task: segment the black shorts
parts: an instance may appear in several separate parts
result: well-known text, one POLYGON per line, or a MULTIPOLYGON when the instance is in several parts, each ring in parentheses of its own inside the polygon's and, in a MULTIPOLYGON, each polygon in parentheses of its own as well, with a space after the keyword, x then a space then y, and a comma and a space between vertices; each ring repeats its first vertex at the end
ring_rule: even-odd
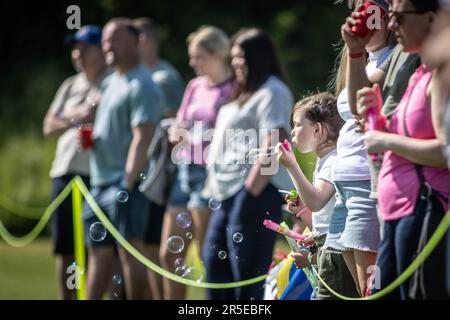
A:
POLYGON ((150 201, 149 210, 149 218, 146 232, 144 240, 145 244, 155 245, 159 245, 161 241, 161 237, 164 214, 167 206, 160 206, 150 201))
MULTIPOLYGON (((52 231, 53 249, 54 254, 74 254, 73 224, 72 203, 72 193, 70 193, 65 199, 56 209, 52 217, 51 227, 52 231)), ((71 174, 52 179, 52 193, 51 197, 52 201, 62 192, 67 185, 76 175, 69 175, 71 174)), ((89 189, 89 177, 81 176, 85 184, 89 189)))

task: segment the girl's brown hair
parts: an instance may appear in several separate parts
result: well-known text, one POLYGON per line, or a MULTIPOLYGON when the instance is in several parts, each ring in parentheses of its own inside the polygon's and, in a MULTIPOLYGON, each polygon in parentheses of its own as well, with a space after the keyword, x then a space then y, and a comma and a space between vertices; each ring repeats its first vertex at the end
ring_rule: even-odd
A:
POLYGON ((336 97, 328 92, 324 92, 309 96, 297 102, 292 110, 290 117, 290 123, 293 128, 294 126, 294 116, 296 112, 303 111, 306 118, 314 124, 320 124, 326 130, 326 138, 321 143, 322 146, 330 143, 335 144, 339 136, 339 132, 345 122, 338 113, 336 97))

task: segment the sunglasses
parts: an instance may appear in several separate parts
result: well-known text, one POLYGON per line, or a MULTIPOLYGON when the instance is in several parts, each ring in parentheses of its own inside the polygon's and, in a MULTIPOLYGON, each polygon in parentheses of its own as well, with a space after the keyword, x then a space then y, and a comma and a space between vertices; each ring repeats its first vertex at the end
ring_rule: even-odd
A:
POLYGON ((426 13, 426 11, 413 10, 409 11, 397 11, 389 10, 388 13, 388 18, 390 22, 394 16, 395 18, 395 19, 398 24, 401 24, 403 21, 405 16, 409 14, 413 14, 417 15, 426 13))

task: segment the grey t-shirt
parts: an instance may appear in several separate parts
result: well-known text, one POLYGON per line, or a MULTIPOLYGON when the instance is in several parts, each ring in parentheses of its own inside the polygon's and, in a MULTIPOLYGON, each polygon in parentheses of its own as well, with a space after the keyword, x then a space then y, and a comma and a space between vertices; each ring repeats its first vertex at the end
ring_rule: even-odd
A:
MULTIPOLYGON (((250 148, 259 145, 260 129, 263 135, 267 134, 267 130, 282 128, 288 133, 290 132, 289 117, 293 104, 293 98, 292 94, 286 85, 276 77, 272 76, 240 107, 236 100, 225 105, 220 109, 216 122, 213 139, 209 147, 208 160, 208 174, 204 196, 213 197, 219 200, 225 200, 236 194, 244 185, 244 180, 251 168, 243 168, 241 164, 250 148), (246 143, 246 137, 250 138, 251 142, 246 143)), ((273 169, 274 173, 271 178, 271 182, 275 187, 287 190, 293 189, 293 185, 286 169, 278 164, 274 158, 276 165, 273 169)))
MULTIPOLYGON (((74 174, 89 175, 89 156, 87 151, 78 151, 78 143, 77 141, 78 131, 74 123, 74 127, 67 130, 58 138, 55 156, 50 172, 50 177, 55 178, 70 174, 74 174)), ((87 98, 94 95, 99 92, 101 82, 108 73, 107 72, 96 81, 91 83, 87 78, 84 73, 79 73, 67 79, 62 83, 55 96, 50 106, 50 110, 59 116, 64 117, 65 113, 69 112, 85 103, 87 98)))
MULTIPOLYGON (((336 148, 322 157, 318 158, 316 167, 314 172, 314 176, 313 181, 316 186, 320 179, 326 181, 333 185, 332 167, 335 159, 337 155, 336 148)), ((330 218, 333 211, 336 200, 335 196, 332 196, 325 206, 320 210, 312 213, 312 225, 314 230, 319 234, 327 234, 329 229, 330 218)))
POLYGON ((160 105, 162 94, 160 89, 151 79, 151 75, 148 68, 140 65, 125 75, 115 72, 105 80, 104 90, 96 114, 93 132, 94 148, 90 158, 91 170, 91 186, 104 186, 123 179, 130 144, 132 140, 132 129, 140 125, 148 123, 157 124, 161 117, 161 109, 160 105))
POLYGON ((164 116, 170 113, 175 113, 177 112, 182 100, 184 90, 184 86, 183 82, 179 73, 171 64, 164 60, 161 60, 156 66, 150 69, 152 75, 152 79, 161 89, 163 93, 164 97, 164 101, 162 109, 162 115, 164 116))

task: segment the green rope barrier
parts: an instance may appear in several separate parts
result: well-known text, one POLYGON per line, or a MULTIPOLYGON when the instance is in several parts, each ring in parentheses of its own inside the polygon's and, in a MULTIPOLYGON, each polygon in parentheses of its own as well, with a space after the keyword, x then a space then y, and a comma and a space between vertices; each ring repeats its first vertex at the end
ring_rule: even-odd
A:
POLYGON ((0 237, 4 239, 8 244, 14 247, 24 247, 28 245, 35 240, 42 231, 47 224, 52 215, 56 209, 64 200, 68 196, 72 189, 72 182, 70 182, 65 188, 58 196, 49 206, 45 211, 41 218, 34 228, 27 234, 23 236, 19 237, 14 236, 9 232, 0 220, 0 237))
POLYGON ((76 176, 74 181, 78 186, 85 199, 101 222, 102 222, 105 227, 120 245, 139 261, 149 268, 160 275, 178 283, 194 287, 214 289, 223 289, 232 288, 249 285, 265 280, 268 275, 262 275, 255 278, 242 281, 227 283, 209 283, 199 282, 183 278, 167 271, 148 259, 133 247, 118 231, 109 220, 107 216, 103 212, 95 201, 80 177, 76 176))
POLYGON ((334 295, 339 298, 343 300, 376 300, 381 298, 390 293, 398 287, 410 277, 425 261, 433 251, 445 235, 450 225, 450 211, 448 211, 440 223, 428 242, 424 248, 408 267, 398 278, 385 288, 378 292, 368 297, 357 298, 344 296, 336 292, 332 289, 324 281, 318 274, 316 270, 313 268, 314 272, 321 283, 334 295))
POLYGON ((43 213, 45 210, 44 206, 43 208, 31 207, 16 203, 4 194, 0 193, 0 207, 4 208, 8 212, 24 218, 31 219, 40 219, 43 215, 43 213))

